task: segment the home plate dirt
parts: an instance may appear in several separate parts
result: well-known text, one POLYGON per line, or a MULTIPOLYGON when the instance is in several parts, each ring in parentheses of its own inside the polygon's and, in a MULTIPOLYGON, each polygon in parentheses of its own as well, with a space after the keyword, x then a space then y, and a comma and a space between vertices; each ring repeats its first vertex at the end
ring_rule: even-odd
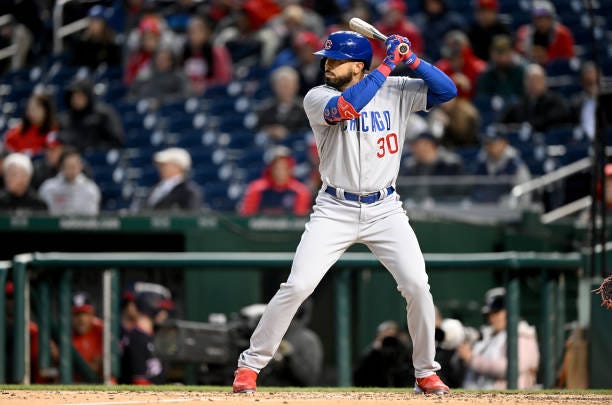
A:
POLYGON ((390 392, 260 392, 250 395, 237 395, 226 392, 154 392, 140 391, 136 392, 118 391, 46 391, 2 390, 0 394, 0 404, 21 405, 112 405, 178 404, 197 405, 209 404, 236 405, 252 404, 257 405, 350 405, 398 404, 419 405, 423 404, 468 405, 513 404, 576 404, 581 405, 602 404, 611 405, 612 395, 583 393, 497 393, 470 393, 462 392, 443 397, 418 395, 410 393, 390 392))

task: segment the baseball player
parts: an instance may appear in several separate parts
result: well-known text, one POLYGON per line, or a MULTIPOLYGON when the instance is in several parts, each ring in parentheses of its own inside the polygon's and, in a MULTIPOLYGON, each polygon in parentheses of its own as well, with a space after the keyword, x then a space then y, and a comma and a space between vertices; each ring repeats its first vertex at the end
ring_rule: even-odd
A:
POLYGON ((406 38, 391 34, 386 41, 387 54, 381 65, 368 73, 372 57, 372 48, 369 41, 361 35, 348 30, 331 33, 321 51, 314 53, 323 57, 322 66, 325 72, 325 84, 311 89, 304 99, 304 107, 315 137, 320 158, 320 168, 323 184, 296 252, 289 277, 269 303, 250 341, 250 347, 240 355, 233 385, 234 392, 255 392, 258 372, 266 366, 276 351, 298 307, 314 290, 328 270, 353 243, 364 243, 394 277, 401 293, 407 302, 407 320, 414 347, 413 362, 416 377, 415 392, 431 394, 449 394, 449 389, 435 373, 441 367, 435 360, 435 315, 422 253, 395 188, 406 130, 404 125, 410 113, 431 108, 456 96, 456 87, 446 75, 410 51, 402 56, 398 49, 401 43, 411 44, 406 38), (398 63, 407 64, 418 78, 388 77, 398 63))

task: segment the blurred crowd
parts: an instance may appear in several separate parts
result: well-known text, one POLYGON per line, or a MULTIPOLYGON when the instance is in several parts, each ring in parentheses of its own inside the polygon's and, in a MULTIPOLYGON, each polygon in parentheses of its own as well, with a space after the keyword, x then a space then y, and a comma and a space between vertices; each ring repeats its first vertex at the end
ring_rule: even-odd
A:
MULTIPOLYGON (((473 188, 467 197, 474 202, 497 204, 507 198, 512 187, 559 165, 543 151, 534 174, 532 145, 522 149, 516 145, 517 132, 522 143, 559 128, 573 128, 573 139, 593 139, 595 132, 595 106, 601 72, 589 53, 575 43, 574 36, 550 0, 535 0, 511 6, 521 11, 522 21, 501 11, 510 5, 498 0, 475 0, 460 11, 446 0, 355 0, 351 1, 285 0, 107 0, 67 3, 63 8, 63 22, 85 20, 84 29, 62 39, 63 50, 58 54, 53 42, 51 14, 56 1, 46 0, 6 1, 0 7, 0 15, 12 16, 12 23, 0 28, 0 44, 15 44, 17 52, 0 66, 6 74, 37 66, 46 68, 49 57, 61 61, 60 65, 80 68, 74 76, 67 77, 59 95, 40 85, 26 99, 21 117, 9 120, 2 148, 0 210, 47 212, 54 215, 97 215, 105 206, 106 184, 95 184, 98 173, 86 158, 95 152, 121 153, 126 150, 125 116, 118 103, 108 103, 101 98, 96 74, 113 70, 121 73, 115 86, 121 102, 136 103, 143 100, 153 110, 178 101, 203 98, 215 105, 214 89, 229 87, 247 69, 263 71, 262 83, 268 88, 267 97, 257 102, 249 145, 264 146, 263 163, 236 190, 235 211, 241 215, 306 215, 320 184, 317 153, 302 106, 302 98, 310 88, 322 82, 320 59, 313 55, 330 32, 348 27, 348 20, 355 15, 373 23, 383 32, 408 36, 415 52, 451 76, 459 91, 459 97, 410 120, 400 175, 407 177, 437 176, 452 181, 452 176, 475 175, 499 180, 498 184, 473 188), (564 87, 548 79, 561 65, 571 70, 570 84, 564 87), (296 133, 307 142, 306 158, 296 164, 296 154, 305 155, 291 148, 296 133)), ((206 185, 191 174, 210 162, 193 159, 192 150, 179 140, 174 147, 160 148, 144 158, 142 165, 157 168, 157 181, 143 194, 130 194, 127 209, 133 212, 158 209, 195 212, 211 206, 206 185)), ((428 187, 412 187, 409 198, 427 198, 432 193, 428 187)), ((374 66, 384 57, 383 43, 373 40, 374 66)), ((580 5, 572 4, 584 17, 587 13, 580 5)), ((233 113, 228 109, 224 117, 231 122, 233 113)), ((394 74, 409 74, 398 69, 394 74)))

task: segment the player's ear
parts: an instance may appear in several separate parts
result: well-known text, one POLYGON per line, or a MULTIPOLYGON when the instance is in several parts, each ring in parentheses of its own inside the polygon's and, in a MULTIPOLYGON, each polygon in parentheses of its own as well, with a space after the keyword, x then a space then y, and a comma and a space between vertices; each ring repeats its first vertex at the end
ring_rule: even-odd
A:
POLYGON ((353 73, 356 74, 362 73, 365 69, 365 65, 364 63, 360 61, 357 61, 353 63, 353 73))

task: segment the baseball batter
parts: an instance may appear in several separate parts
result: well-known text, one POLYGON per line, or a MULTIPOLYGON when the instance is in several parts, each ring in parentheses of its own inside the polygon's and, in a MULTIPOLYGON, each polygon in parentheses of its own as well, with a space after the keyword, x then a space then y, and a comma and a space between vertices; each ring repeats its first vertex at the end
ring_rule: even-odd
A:
POLYGON ((250 347, 240 355, 233 385, 234 392, 255 392, 257 373, 270 362, 300 304, 311 294, 329 269, 353 243, 364 243, 393 276, 407 304, 407 321, 414 348, 413 361, 416 379, 415 392, 446 394, 450 391, 435 373, 441 367, 435 362, 434 307, 422 254, 395 187, 405 136, 405 123, 410 113, 426 109, 455 97, 457 90, 452 81, 443 73, 411 52, 401 55, 397 49, 402 42, 410 44, 407 38, 392 34, 386 41, 387 54, 380 66, 368 73, 372 57, 370 41, 356 32, 340 31, 331 34, 317 55, 323 56, 322 66, 325 72, 325 84, 311 89, 304 99, 304 107, 315 137, 320 158, 320 168, 323 184, 296 252, 289 277, 269 303, 250 341, 250 347), (398 63, 406 63, 419 78, 387 77, 398 63))

